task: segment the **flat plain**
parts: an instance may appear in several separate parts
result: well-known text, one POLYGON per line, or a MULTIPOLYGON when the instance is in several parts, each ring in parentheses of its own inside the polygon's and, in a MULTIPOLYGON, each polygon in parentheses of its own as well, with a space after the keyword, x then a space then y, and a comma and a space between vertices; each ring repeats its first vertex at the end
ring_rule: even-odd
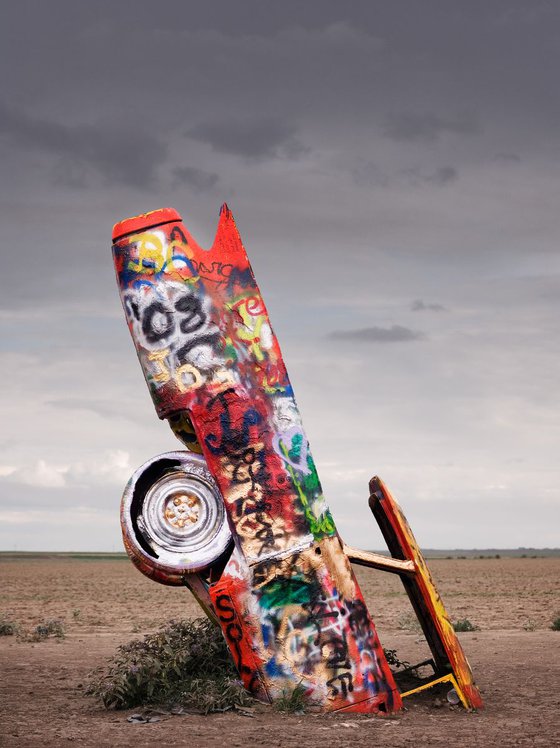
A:
MULTIPOLYGON (((385 718, 343 715, 285 715, 264 706, 256 708, 252 717, 230 712, 211 715, 164 715, 160 722, 137 724, 126 722, 129 715, 142 710, 108 711, 83 691, 90 671, 107 663, 118 645, 146 634, 168 620, 201 615, 189 591, 157 585, 139 574, 125 557, 0 554, 0 614, 29 631, 46 619, 62 619, 67 637, 36 642, 13 636, 0 636, 0 746, 63 746, 74 742, 82 746, 246 746, 326 746, 385 745, 394 747, 434 745, 499 746, 560 746, 560 631, 551 630, 552 621, 560 616, 560 557, 438 558, 428 562, 452 621, 468 618, 479 630, 459 634, 485 701, 485 710, 470 714, 429 692, 406 700, 403 711, 385 718)), ((380 572, 355 569, 384 647, 397 650, 399 657, 415 663, 429 655, 398 577, 380 572)))

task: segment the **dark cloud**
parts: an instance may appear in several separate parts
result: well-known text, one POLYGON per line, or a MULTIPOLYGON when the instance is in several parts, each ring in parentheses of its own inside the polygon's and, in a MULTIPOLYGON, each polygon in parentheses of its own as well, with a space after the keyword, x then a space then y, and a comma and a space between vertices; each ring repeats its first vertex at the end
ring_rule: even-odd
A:
POLYGON ((44 118, 38 118, 0 103, 0 138, 5 138, 22 149, 33 149, 57 157, 54 174, 54 181, 72 186, 83 186, 85 182, 85 169, 89 166, 111 183, 117 183, 141 188, 157 179, 157 169, 166 156, 167 148, 156 136, 147 134, 138 129, 111 129, 105 126, 83 125, 69 125, 44 118))
POLYGON ((217 184, 219 180, 218 174, 212 172, 208 172, 194 167, 175 167, 172 171, 175 187, 182 184, 193 188, 196 192, 210 192, 217 184))
POLYGON ((438 303, 425 303, 422 299, 417 299, 412 302, 411 307, 411 311, 431 311, 438 312, 447 311, 446 307, 438 303))
POLYGON ((403 170, 400 176, 407 182, 413 185, 420 185, 424 184, 428 185, 441 186, 447 185, 454 182, 458 179, 458 172, 456 168, 451 166, 438 167, 434 170, 427 171, 416 168, 408 169, 403 170))
POLYGON ((333 340, 352 341, 366 343, 384 343, 403 342, 418 341, 426 338, 425 334, 400 325, 394 325, 389 328, 375 327, 343 331, 333 331, 327 336, 333 340))
POLYGON ((282 121, 272 118, 241 121, 229 120, 201 123, 187 131, 186 136, 210 145, 212 149, 218 152, 234 155, 253 160, 259 160, 280 158, 297 159, 309 151, 296 137, 296 132, 295 128, 282 121))
POLYGON ((479 131, 478 125, 472 118, 467 116, 452 118, 442 117, 432 113, 410 113, 392 114, 387 118, 384 129, 384 133, 387 137, 397 141, 413 141, 425 143, 437 141, 443 134, 471 135, 479 131))
POLYGON ((507 163, 521 163, 521 158, 518 154, 514 153, 505 152, 495 153, 494 159, 495 161, 507 163))
POLYGON ((424 176, 424 181, 436 185, 444 185, 456 181, 458 178, 458 173, 456 168, 449 166, 438 167, 433 173, 424 176))
POLYGON ((458 171, 455 167, 447 165, 431 170, 425 170, 418 168, 409 168, 400 170, 390 175, 382 170, 375 164, 369 161, 365 161, 350 170, 350 174, 357 187, 397 188, 402 185, 409 186, 417 186, 426 185, 443 186, 455 182, 459 177, 458 171))

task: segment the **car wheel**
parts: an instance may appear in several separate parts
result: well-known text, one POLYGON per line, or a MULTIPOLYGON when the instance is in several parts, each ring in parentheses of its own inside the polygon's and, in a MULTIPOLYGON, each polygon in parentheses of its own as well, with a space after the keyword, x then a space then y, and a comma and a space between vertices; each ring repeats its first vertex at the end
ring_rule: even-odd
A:
POLYGON ((220 558, 232 543, 223 498, 201 455, 180 451, 162 453, 148 461, 134 473, 124 491, 121 508, 121 523, 125 547, 134 564, 146 575, 165 584, 181 585, 186 573, 205 571, 220 558))

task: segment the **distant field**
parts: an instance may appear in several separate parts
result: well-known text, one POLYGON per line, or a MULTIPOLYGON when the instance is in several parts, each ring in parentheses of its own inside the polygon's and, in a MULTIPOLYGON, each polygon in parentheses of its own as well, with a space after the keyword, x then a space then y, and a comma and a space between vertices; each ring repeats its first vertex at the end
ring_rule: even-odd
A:
POLYGON ((47 552, 5 551, 0 551, 0 561, 34 560, 57 559, 90 560, 101 561, 106 560, 113 561, 128 560, 128 555, 124 552, 58 552, 52 551, 47 552))
MULTIPOLYGON (((502 558, 549 558, 560 557, 560 548, 527 548, 521 547, 514 549, 500 549, 496 548, 484 549, 437 549, 425 548, 421 550, 427 559, 479 559, 502 558)), ((49 551, 45 552, 9 551, 0 551, 0 561, 5 560, 58 558, 62 559, 66 558, 80 560, 128 560, 125 552, 65 552, 49 551)), ((387 549, 377 550, 372 549, 375 553, 388 554, 387 549)))
POLYGON ((560 548, 529 548, 522 547, 514 549, 456 549, 446 550, 425 548, 421 550, 426 558, 470 558, 468 559, 477 558, 481 559, 501 557, 508 558, 541 558, 560 557, 560 548))
MULTIPOLYGON (((60 553, 0 553, 0 614, 8 613, 24 625, 35 625, 43 617, 64 619, 70 629, 109 630, 127 632, 152 629, 169 618, 198 615, 199 609, 191 594, 183 589, 158 585, 140 574, 124 554, 60 553)), ((470 558, 460 552, 457 557, 431 557, 429 565, 445 604, 453 620, 467 617, 483 630, 521 629, 525 626, 547 629, 553 617, 560 616, 560 555, 540 556, 528 549, 529 553, 508 555, 502 549, 493 554, 476 550, 470 558)), ((354 571, 380 630, 405 630, 412 611, 398 576, 359 567, 354 571)))

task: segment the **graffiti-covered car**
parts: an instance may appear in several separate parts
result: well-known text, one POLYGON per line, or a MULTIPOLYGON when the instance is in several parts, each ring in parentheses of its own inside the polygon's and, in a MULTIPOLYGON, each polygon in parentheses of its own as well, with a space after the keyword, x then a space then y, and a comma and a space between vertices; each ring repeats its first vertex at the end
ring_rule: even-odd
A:
POLYGON ((262 701, 273 701, 298 687, 309 703, 325 710, 391 712, 400 709, 401 697, 353 571, 350 560, 400 574, 434 653, 434 676, 454 683, 467 707, 482 704, 469 669, 402 512, 380 481, 372 483, 370 505, 387 539, 392 558, 352 550, 343 544, 326 502, 280 349, 232 214, 224 204, 212 248, 205 250, 197 244, 174 209, 164 208, 120 222, 113 230, 113 253, 121 299, 138 357, 159 418, 166 419, 187 450, 168 452, 151 459, 134 473, 124 492, 120 513, 125 546, 135 566, 159 583, 188 586, 209 616, 219 623, 246 688, 262 701))

